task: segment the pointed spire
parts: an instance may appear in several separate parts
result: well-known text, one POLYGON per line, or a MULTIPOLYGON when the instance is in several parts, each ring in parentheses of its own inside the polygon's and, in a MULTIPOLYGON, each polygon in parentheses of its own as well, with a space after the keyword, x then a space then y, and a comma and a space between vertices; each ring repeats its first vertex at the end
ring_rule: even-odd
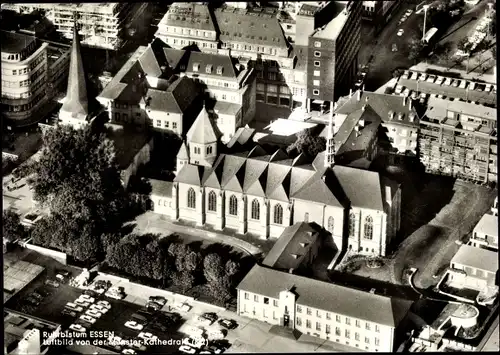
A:
POLYGON ((87 117, 89 113, 89 104, 87 88, 87 80, 83 64, 80 41, 78 33, 76 17, 76 12, 74 18, 73 41, 71 50, 70 65, 68 77, 68 82, 67 93, 61 111, 63 111, 71 113, 73 117, 83 116, 87 117))
POLYGON ((324 165, 326 168, 330 168, 334 166, 335 152, 334 129, 334 122, 333 117, 334 113, 334 103, 330 101, 330 113, 327 139, 326 150, 324 158, 324 165))

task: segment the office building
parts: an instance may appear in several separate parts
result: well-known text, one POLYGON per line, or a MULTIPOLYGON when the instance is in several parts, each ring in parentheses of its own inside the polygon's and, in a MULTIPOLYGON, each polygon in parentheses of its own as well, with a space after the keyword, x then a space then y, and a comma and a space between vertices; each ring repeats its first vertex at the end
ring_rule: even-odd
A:
POLYGON ((35 123, 39 116, 35 113, 47 103, 46 87, 49 75, 47 52, 48 44, 40 41, 34 37, 12 32, 0 31, 1 37, 2 75, 2 91, 1 96, 2 112, 11 124, 15 126, 26 126, 35 123))
POLYGON ((419 142, 420 152, 420 158, 425 167, 427 172, 446 175, 482 183, 497 182, 497 124, 496 109, 456 100, 452 101, 430 97, 427 104, 427 109, 420 122, 419 142))
POLYGON ((412 303, 411 301, 383 296, 312 279, 258 265, 255 265, 237 287, 237 311, 238 315, 291 329, 296 337, 306 333, 321 339, 349 346, 358 351, 381 352, 394 352, 404 336, 405 326, 412 303))
POLYGON ((137 15, 134 11, 133 13, 134 3, 48 3, 2 4, 2 9, 7 9, 16 11, 22 13, 30 13, 36 10, 44 11, 47 19, 51 21, 59 32, 65 37, 69 39, 73 39, 73 28, 75 13, 78 27, 82 36, 82 44, 106 49, 117 50, 124 44, 123 36, 127 25, 132 16, 137 15))
POLYGON ((498 216, 489 214, 485 214, 474 228, 469 243, 472 246, 486 249, 494 251, 498 251, 498 216))

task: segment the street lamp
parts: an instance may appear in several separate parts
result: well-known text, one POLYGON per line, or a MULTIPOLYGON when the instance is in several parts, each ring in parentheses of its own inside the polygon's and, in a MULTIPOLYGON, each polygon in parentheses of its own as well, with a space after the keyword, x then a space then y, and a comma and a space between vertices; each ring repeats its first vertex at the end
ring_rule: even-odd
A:
POLYGON ((426 25, 427 11, 429 7, 429 5, 425 4, 427 5, 423 5, 424 13, 424 19, 423 30, 422 41, 424 40, 426 31, 426 25))

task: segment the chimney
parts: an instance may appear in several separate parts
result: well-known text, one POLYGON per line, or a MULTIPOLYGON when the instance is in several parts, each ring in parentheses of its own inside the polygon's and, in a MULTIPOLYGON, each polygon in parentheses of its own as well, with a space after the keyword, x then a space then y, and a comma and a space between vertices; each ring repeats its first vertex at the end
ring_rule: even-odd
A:
POLYGON ((403 119, 404 114, 401 112, 399 112, 398 115, 398 119, 401 120, 403 119))
POLYGON ((326 177, 324 174, 322 177, 323 182, 326 182, 326 177))
POLYGON ((410 101, 406 95, 404 96, 403 97, 403 106, 406 106, 407 102, 407 100, 410 101))
POLYGON ((371 294, 375 294, 376 289, 374 288, 373 287, 370 291, 371 294))
POLYGON ((390 119, 391 121, 394 117, 394 111, 390 110, 388 114, 389 121, 390 119))
POLYGON ((361 118, 358 122, 359 127, 362 128, 365 126, 365 120, 361 118))
POLYGON ((352 97, 352 87, 349 92, 349 97, 352 97))
POLYGON ((295 269, 291 268, 289 270, 289 274, 293 274, 294 270, 295 269))
POLYGON ((362 92, 361 88, 359 91, 358 89, 357 96, 357 101, 360 101, 361 99, 361 90, 362 92))
POLYGON ((409 120, 410 122, 414 122, 415 114, 416 113, 410 112, 409 115, 409 120))
POLYGON ((356 132, 359 132, 359 125, 356 125, 354 129, 355 129, 356 132))
POLYGON ((365 103, 362 107, 362 111, 365 111, 366 107, 366 105, 365 103))
POLYGON ((237 70, 238 72, 241 68, 241 64, 237 63, 236 62, 235 67, 237 70))
POLYGON ((408 101, 408 105, 410 112, 412 109, 412 101, 410 98, 408 101))

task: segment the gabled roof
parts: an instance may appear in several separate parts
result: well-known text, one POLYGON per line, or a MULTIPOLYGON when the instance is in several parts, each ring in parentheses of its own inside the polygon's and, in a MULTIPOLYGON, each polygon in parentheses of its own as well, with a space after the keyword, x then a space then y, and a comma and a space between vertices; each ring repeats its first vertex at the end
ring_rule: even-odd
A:
POLYGON ((179 50, 165 47, 163 49, 166 59, 167 63, 173 68, 177 70, 181 69, 180 68, 180 64, 185 61, 187 61, 187 57, 189 56, 189 52, 183 50, 179 50))
POLYGON ((323 179, 324 173, 320 171, 318 171, 304 184, 302 188, 297 191, 293 196, 296 199, 324 204, 330 206, 344 207, 342 204, 330 188, 323 179))
POLYGON ((370 92, 360 90, 356 92, 350 97, 345 97, 338 101, 339 107, 335 110, 335 114, 339 114, 348 115, 363 108, 363 106, 370 107, 380 118, 383 122, 387 122, 414 126, 418 126, 418 115, 414 105, 410 107, 409 103, 411 99, 407 97, 406 104, 404 97, 397 95, 393 95, 370 92), (403 120, 398 119, 398 113, 403 113, 403 120), (394 114, 394 118, 392 120, 389 118, 391 110, 394 114), (411 112, 414 117, 413 123, 409 118, 411 112))
POLYGON ((205 144, 218 142, 217 141, 220 135, 219 131, 215 124, 209 116, 209 114, 205 106, 200 112, 198 116, 192 125, 187 134, 187 139, 189 143, 205 144))
POLYGON ((198 166, 189 164, 185 164, 177 174, 174 180, 176 182, 181 182, 187 184, 198 186, 201 186, 202 178, 204 169, 202 166, 198 166))
POLYGON ((351 202, 352 207, 364 208, 381 211, 385 211, 382 196, 382 188, 380 179, 380 175, 376 172, 353 168, 336 165, 333 170, 347 196, 351 202))
POLYGON ((189 58, 187 62, 186 72, 191 73, 198 73, 202 75, 210 75, 227 79, 233 79, 236 81, 238 77, 238 72, 235 67, 235 63, 229 55, 216 54, 199 52, 190 52, 189 58), (195 64, 199 66, 199 70, 195 72, 194 68, 195 64), (207 67, 211 68, 210 72, 207 73, 207 67), (218 72, 218 68, 223 70, 218 72))
POLYGON ((336 141, 335 142, 337 146, 337 136, 339 139, 339 144, 336 148, 336 154, 340 155, 347 152, 356 151, 365 151, 368 149, 369 145, 377 134, 381 121, 380 117, 376 113, 369 105, 363 111, 363 109, 356 111, 348 116, 343 123, 335 136, 336 141), (361 119, 364 123, 361 127, 359 124, 361 119), (356 126, 358 126, 358 131, 356 131, 356 126))
POLYGON ((362 320, 395 328, 400 324, 410 309, 412 301, 396 298, 392 298, 338 285, 272 269, 264 266, 255 265, 240 283, 236 289, 274 298, 279 298, 279 292, 291 289, 296 296, 296 303, 301 306, 310 307, 362 320))
POLYGON ((217 9, 214 14, 220 31, 220 40, 224 42, 236 42, 284 48, 288 47, 283 31, 276 16, 261 16, 247 12, 237 12, 221 9, 217 9))
POLYGON ((148 46, 144 53, 139 57, 138 61, 144 72, 148 75, 154 77, 159 77, 163 74, 159 63, 155 55, 151 46, 148 46))
POLYGON ((145 95, 149 98, 148 103, 150 109, 158 111, 181 114, 185 113, 190 106, 197 97, 198 95, 198 89, 193 80, 187 77, 182 77, 177 79, 168 87, 166 91, 150 88, 145 95))
POLYGON ((308 223, 302 222, 298 222, 291 226, 285 228, 279 238, 262 263, 264 265, 276 269, 286 270, 298 268, 303 260, 305 255, 307 255, 311 246, 316 243, 319 236, 319 228, 315 228, 308 223))

